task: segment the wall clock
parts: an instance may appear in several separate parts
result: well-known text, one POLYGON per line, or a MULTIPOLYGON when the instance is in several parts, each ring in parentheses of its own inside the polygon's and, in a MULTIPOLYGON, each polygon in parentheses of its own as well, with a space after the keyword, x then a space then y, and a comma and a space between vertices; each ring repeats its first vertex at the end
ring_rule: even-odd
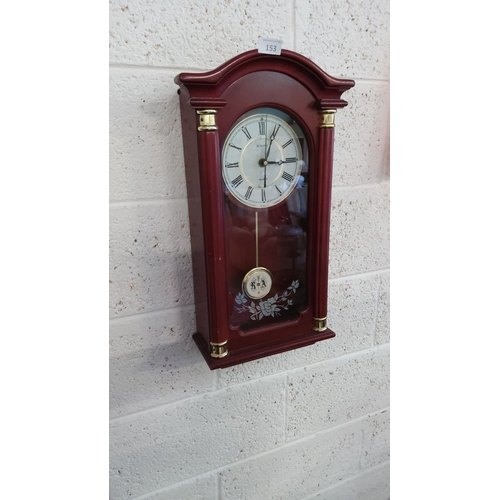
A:
POLYGON ((175 79, 179 89, 192 251, 197 330, 193 338, 211 369, 222 368, 312 344, 336 336, 326 325, 328 276, 330 212, 335 112, 348 104, 341 97, 343 92, 354 86, 354 80, 332 78, 306 57, 284 49, 278 57, 253 50, 239 55, 212 71, 205 73, 181 73, 175 79))

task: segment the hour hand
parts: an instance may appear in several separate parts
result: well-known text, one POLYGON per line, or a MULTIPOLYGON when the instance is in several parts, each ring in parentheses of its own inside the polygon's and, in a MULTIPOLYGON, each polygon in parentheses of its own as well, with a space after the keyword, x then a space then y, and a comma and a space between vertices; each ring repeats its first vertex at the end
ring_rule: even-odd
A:
POLYGON ((281 165, 283 162, 283 160, 278 160, 280 161, 267 161, 267 164, 274 164, 281 165))

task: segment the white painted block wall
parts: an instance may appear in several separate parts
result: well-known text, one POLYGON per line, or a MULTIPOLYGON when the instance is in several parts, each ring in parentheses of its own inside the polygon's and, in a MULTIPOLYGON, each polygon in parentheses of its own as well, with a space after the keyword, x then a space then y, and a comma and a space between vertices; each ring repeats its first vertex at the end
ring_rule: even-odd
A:
POLYGON ((205 500, 388 500, 389 493, 389 2, 385 0, 348 2, 344 0, 110 0, 110 499, 205 500), (188 220, 179 106, 173 77, 181 71, 209 71, 242 51, 256 48, 259 35, 283 39, 283 47, 304 54, 333 76, 354 79, 357 85, 343 96, 350 105, 337 113, 329 277, 329 324, 338 337, 308 347, 223 370, 210 371, 190 337, 195 330, 188 220))

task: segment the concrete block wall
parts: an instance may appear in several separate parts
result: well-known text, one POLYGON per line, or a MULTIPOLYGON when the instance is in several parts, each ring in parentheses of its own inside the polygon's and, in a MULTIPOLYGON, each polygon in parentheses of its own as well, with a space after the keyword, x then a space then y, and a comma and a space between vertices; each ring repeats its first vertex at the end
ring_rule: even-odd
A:
POLYGON ((110 499, 193 500, 285 499, 385 500, 389 498, 389 5, 387 0, 349 2, 345 0, 110 0, 110 484, 110 499), (209 71, 242 51, 256 48, 259 35, 283 39, 283 47, 305 54, 333 76, 356 79, 356 86, 344 95, 350 106, 337 112, 329 275, 329 324, 338 337, 312 346, 222 370, 210 372, 190 337, 195 330, 188 220, 179 106, 173 77, 181 71, 209 71))

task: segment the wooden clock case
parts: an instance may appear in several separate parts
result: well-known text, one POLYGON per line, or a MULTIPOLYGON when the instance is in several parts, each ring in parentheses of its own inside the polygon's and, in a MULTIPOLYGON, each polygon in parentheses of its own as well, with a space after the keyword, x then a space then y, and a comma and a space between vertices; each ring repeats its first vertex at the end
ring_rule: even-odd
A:
POLYGON ((193 336, 210 369, 223 368, 312 344, 335 336, 334 332, 326 327, 332 171, 333 167, 334 119, 336 110, 348 104, 341 97, 343 92, 354 86, 354 80, 337 79, 328 75, 309 59, 293 51, 283 50, 279 56, 264 54, 252 49, 235 57, 212 71, 205 73, 181 73, 174 78, 179 88, 190 225, 197 331, 193 336), (228 324, 232 298, 227 289, 226 278, 228 251, 224 238, 224 190, 221 165, 221 147, 232 126, 245 112, 263 106, 277 108, 294 117, 306 135, 309 146, 309 185, 307 255, 307 306, 296 319, 277 323, 245 332, 228 324))

